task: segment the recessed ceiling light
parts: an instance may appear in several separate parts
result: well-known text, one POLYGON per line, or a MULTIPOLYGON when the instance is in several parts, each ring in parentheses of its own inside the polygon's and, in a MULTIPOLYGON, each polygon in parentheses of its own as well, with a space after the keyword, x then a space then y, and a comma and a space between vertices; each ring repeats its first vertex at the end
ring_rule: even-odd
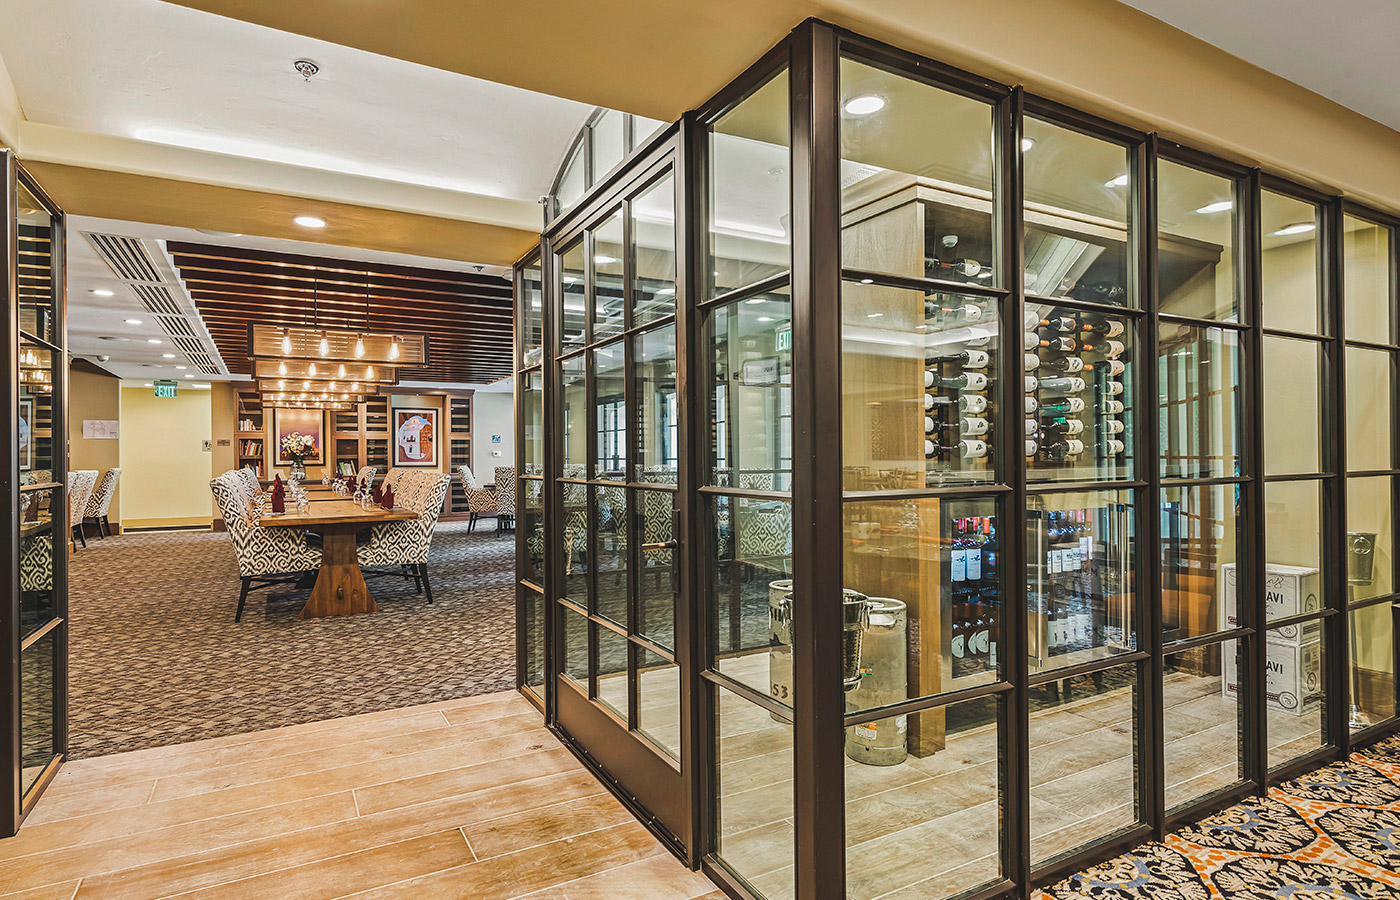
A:
POLYGON ((757 322, 772 322, 774 318, 766 316, 761 316, 757 318, 757 322))
POLYGON ((1026 137, 1022 137, 1020 144, 1021 152, 1026 152, 1032 149, 1036 143, 1034 139, 1026 137))
POLYGON ((183 377, 188 378, 192 378, 195 376, 191 373, 188 373, 183 377))
POLYGON ((1124 187, 1128 185, 1129 181, 1129 176, 1126 174, 1122 174, 1104 183, 1106 187, 1124 187))
POLYGON ((124 320, 126 324, 137 326, 143 324, 142 320, 134 318, 128 318, 124 320))
POLYGON ((176 354, 172 353, 165 353, 162 358, 171 359, 176 358, 176 354))
POLYGON ((310 228, 321 228, 326 226, 325 220, 313 216, 303 215, 294 218, 294 223, 300 226, 310 228))
POLYGON ((876 318, 883 317, 884 314, 881 312, 867 314, 867 318, 876 318))
POLYGON ((764 303, 765 299, 761 297, 755 297, 744 301, 746 304, 753 305, 764 303))
POLYGON ((177 365, 173 367, 177 370, 183 370, 187 369, 187 366, 181 365, 177 365))
POLYGON ((855 97, 846 102, 844 110, 848 115, 859 116, 867 115, 877 112, 886 105, 885 99, 877 95, 870 94, 855 97))
POLYGON ((862 278, 859 283, 866 285, 873 284, 873 279, 869 278, 862 278))
POLYGON ((600 265, 610 265, 619 262, 618 258, 603 254, 599 254, 594 257, 595 264, 600 265))
POLYGON ((162 343, 161 339, 151 338, 146 340, 148 343, 158 345, 162 343))
POLYGON ((1312 222, 1298 222, 1286 226, 1270 234, 1277 236, 1287 236, 1307 233, 1315 230, 1316 224, 1312 222))
POLYGON ((144 387, 154 387, 154 383, 145 383, 144 387))
POLYGON ((1216 202, 1210 203, 1193 211, 1198 214, 1210 214, 1227 211, 1233 208, 1233 200, 1222 200, 1216 202))
POLYGON ((105 297, 110 297, 114 296, 114 292, 106 289, 94 289, 90 291, 95 295, 105 297))

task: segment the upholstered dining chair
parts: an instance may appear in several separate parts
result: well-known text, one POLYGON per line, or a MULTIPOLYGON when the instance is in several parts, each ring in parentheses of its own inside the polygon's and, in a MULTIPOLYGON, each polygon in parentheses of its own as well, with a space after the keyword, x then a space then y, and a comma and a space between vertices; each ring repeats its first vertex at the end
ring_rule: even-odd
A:
POLYGON ((99 539, 103 539, 112 532, 108 519, 111 505, 122 471, 119 467, 107 469, 83 512, 83 522, 90 520, 97 526, 99 539))
POLYGON ((263 492, 261 483, 254 469, 250 467, 245 467, 229 474, 235 475, 240 479, 250 496, 255 496, 263 492))
MULTIPOLYGON (((37 518, 41 509, 50 501, 52 490, 45 489, 25 492, 22 495, 21 518, 25 521, 32 521, 37 518)), ((52 482, 52 470, 34 469, 23 473, 21 477, 22 484, 29 485, 45 484, 52 482)))
POLYGON ((69 472, 68 479, 69 511, 71 535, 75 543, 81 542, 82 547, 87 548, 82 526, 85 512, 94 490, 98 476, 97 470, 75 470, 69 472))
POLYGON ((497 517, 498 529, 513 529, 516 512, 516 471, 514 467, 495 467, 495 483, 494 487, 498 513, 497 517))
POLYGON ((499 506, 494 491, 481 486, 468 465, 463 464, 456 468, 462 482, 470 516, 468 531, 474 531, 480 516, 499 516, 499 506))
POLYGON ((358 472, 356 476, 356 482, 360 489, 372 489, 377 470, 375 466, 364 466, 358 472))
POLYGON ((417 519, 382 523, 370 528, 369 540, 356 547, 360 567, 375 570, 366 575, 399 575, 412 578, 425 594, 428 602, 433 603, 427 567, 427 560, 433 534, 451 482, 452 475, 427 471, 411 473, 414 477, 403 477, 405 483, 401 502, 396 495, 396 507, 403 506, 420 513, 417 519))
POLYGON ((381 485, 381 490, 390 487, 394 487, 396 492, 400 489, 396 486, 399 481, 404 475, 412 470, 400 467, 390 467, 386 473, 381 485))
POLYGON ((240 576, 241 588, 234 620, 240 622, 250 590, 299 581, 304 573, 318 569, 321 563, 321 550, 308 544, 306 529, 289 527, 268 528, 256 523, 252 508, 252 496, 239 472, 230 472, 211 480, 210 486, 230 537, 240 576))

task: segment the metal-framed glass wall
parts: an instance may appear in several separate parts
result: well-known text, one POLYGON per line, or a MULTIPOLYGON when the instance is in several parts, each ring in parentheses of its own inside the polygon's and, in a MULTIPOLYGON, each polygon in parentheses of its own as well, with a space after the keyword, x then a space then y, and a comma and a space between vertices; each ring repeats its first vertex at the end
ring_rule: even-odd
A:
MULTIPOLYGON (((692 438, 678 441, 681 552, 677 629, 691 628, 693 656, 677 655, 683 725, 693 728, 689 858, 735 896, 830 898, 1015 896, 1388 733, 1396 726, 1394 521, 1400 448, 1392 407, 1398 368, 1396 219, 817 22, 808 22, 678 127, 679 276, 677 402, 692 438)), ((558 375, 545 378, 544 405, 560 468, 626 465, 634 430, 627 320, 599 332, 598 232, 651 157, 625 165, 547 237, 543 333, 557 327, 558 375), (576 453, 566 433, 576 418, 596 443, 576 453), (616 366, 597 356, 608 345, 624 349, 616 366)), ((577 572, 578 545, 593 559, 619 539, 599 516, 593 468, 552 499, 543 547, 554 648, 544 670, 597 696, 596 628, 617 621, 600 608, 592 565, 577 572)), ((630 773, 610 771, 625 795, 630 773)))

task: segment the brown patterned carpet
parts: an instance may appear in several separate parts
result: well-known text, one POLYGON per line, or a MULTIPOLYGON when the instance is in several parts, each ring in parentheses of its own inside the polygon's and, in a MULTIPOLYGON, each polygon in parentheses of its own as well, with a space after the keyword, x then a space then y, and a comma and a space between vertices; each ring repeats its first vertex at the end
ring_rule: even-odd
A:
POLYGON ((76 759, 511 689, 514 685, 513 534, 497 534, 489 523, 470 534, 464 522, 439 523, 428 562, 435 603, 429 606, 407 578, 370 579, 370 588, 381 608, 379 614, 302 621, 297 618, 307 594, 278 586, 251 594, 242 623, 232 622, 240 585, 232 551, 225 533, 147 533, 92 540, 72 558, 70 593, 70 751, 76 759))

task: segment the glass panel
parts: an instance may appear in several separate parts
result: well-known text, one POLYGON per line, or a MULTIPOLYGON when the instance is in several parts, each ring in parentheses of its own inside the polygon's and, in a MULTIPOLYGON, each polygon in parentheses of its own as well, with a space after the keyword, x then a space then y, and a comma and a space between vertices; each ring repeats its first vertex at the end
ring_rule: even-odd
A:
POLYGON ((795 613, 791 579, 792 509, 788 501, 720 497, 709 500, 712 532, 709 538, 709 608, 713 610, 715 669, 736 680, 765 693, 788 706, 792 706, 792 617, 795 613))
POLYGON ((532 689, 537 696, 543 697, 545 680, 544 634, 545 622, 545 600, 542 594, 527 588, 522 588, 525 643, 525 670, 523 679, 525 686, 532 689))
POLYGON ((1346 559, 1350 602, 1391 594, 1394 590, 1393 481, 1391 477, 1348 478, 1347 487, 1347 526, 1346 559))
POLYGON ((54 234, 53 217, 23 184, 17 185, 17 279, 19 315, 19 326, 21 330, 51 343, 55 343, 54 322, 53 246, 54 234))
POLYGON ((1238 685, 1234 678, 1237 667, 1235 641, 1230 641, 1165 656, 1163 681, 1165 789, 1166 807, 1170 809, 1239 782, 1243 777, 1241 754, 1243 707, 1238 702, 1238 685))
POLYGON ((909 733, 924 735, 922 749, 894 747, 888 738, 897 731, 894 719, 847 728, 845 789, 847 897, 853 900, 873 900, 878 897, 939 899, 957 895, 1001 878, 1000 841, 998 698, 990 697, 908 715, 909 733))
POLYGON ((1242 366, 1237 332, 1161 321, 1159 325, 1158 372, 1159 431, 1158 441, 1163 478, 1221 478, 1241 475, 1242 452, 1239 419, 1242 366))
POLYGON ((590 129, 593 148, 593 177, 591 183, 596 184, 623 160, 626 152, 626 114, 615 110, 605 110, 595 121, 590 129))
POLYGON ((792 377, 791 304, 787 288, 715 309, 709 320, 707 341, 713 353, 712 431, 709 437, 714 467, 710 484, 748 489, 787 491, 791 489, 792 443, 791 392, 792 377))
POLYGON ((1209 485, 1205 486, 1163 488, 1161 507, 1161 540, 1163 638, 1166 643, 1192 638, 1239 626, 1235 620, 1236 562, 1243 519, 1239 516, 1239 485, 1209 485), (1224 608, 1217 606, 1217 598, 1223 598, 1230 610, 1228 622, 1224 608))
POLYGON ((995 480, 994 399, 997 395, 1001 365, 997 302, 979 297, 843 282, 842 289, 843 460, 845 490, 903 490, 937 486, 951 482, 985 482, 995 480))
POLYGON ((674 325, 668 325, 640 334, 634 338, 634 387, 637 405, 637 433, 638 445, 634 460, 637 469, 633 479, 639 483, 677 484, 679 462, 679 416, 676 356, 676 334, 674 325))
POLYGON ((1236 222, 1233 180, 1162 159, 1158 163, 1158 301, 1160 313, 1235 322, 1239 318, 1238 285, 1235 244, 1236 222))
POLYGON ((564 584, 563 596, 585 609, 588 603, 588 584, 591 561, 588 545, 588 533, 587 486, 575 483, 558 484, 562 500, 562 550, 564 557, 564 584))
POLYGON ((1320 627, 1316 632, 1300 633, 1297 629, 1268 631, 1266 674, 1268 763, 1271 768, 1326 745, 1324 726, 1325 686, 1324 623, 1315 623, 1320 627))
POLYGON ((666 126, 666 122, 633 115, 633 148, 642 147, 658 131, 666 126))
POLYGON ((715 832, 717 854, 724 865, 751 885, 760 896, 773 900, 790 900, 795 897, 795 853, 793 763, 793 729, 789 722, 774 719, 766 710, 714 685, 710 687, 715 693, 717 743, 715 832))
POLYGON ((1267 336, 1263 338, 1264 448, 1266 474, 1305 474, 1323 471, 1321 443, 1321 386, 1322 354, 1321 345, 1315 342, 1267 336))
POLYGON ((712 125, 709 148, 710 210, 710 296, 786 271, 790 268, 789 77, 784 69, 712 125))
POLYGON ((1022 144, 1025 208, 1025 292, 1046 297, 1066 297, 1121 306, 1136 305, 1135 287, 1128 280, 1128 251, 1132 238, 1128 223, 1129 149, 1033 118, 1025 118, 1022 144))
POLYGON ((1310 334, 1321 332, 1317 228, 1320 210, 1312 204, 1266 190, 1261 195, 1263 323, 1265 327, 1310 334))
POLYGON ((1134 754, 1137 719, 1135 713, 1138 674, 1136 665, 1128 665, 1031 688, 1029 737, 1030 749, 1031 862, 1038 863, 1138 822, 1135 797, 1137 787, 1134 754))
POLYGON ((627 492, 625 486, 592 486, 595 504, 595 539, 597 558, 596 573, 597 613, 626 628, 627 622, 628 575, 627 530, 627 492))
POLYGON ((992 207, 992 106, 847 58, 840 62, 841 146, 842 264, 848 267, 910 277, 925 277, 993 284, 992 207))
POLYGON ((571 607, 559 606, 563 638, 562 642, 563 658, 562 671, 565 676, 579 684, 586 692, 588 688, 589 666, 588 635, 591 622, 571 607))
MULTIPOLYGON (((18 396, 19 408, 18 435, 19 469, 23 474, 22 483, 45 483, 53 481, 54 459, 52 435, 54 372, 52 351, 22 339, 19 344, 19 379, 18 396)), ((26 512, 26 519, 49 508, 49 494, 45 491, 26 512)))
POLYGON ((59 750, 55 712, 56 675, 58 630, 54 629, 20 653, 19 675, 20 681, 20 739, 21 793, 27 792, 59 750))
POLYGON ((1028 478, 1032 481, 1085 481, 1134 478, 1133 456, 1135 368, 1133 324, 1130 319, 1092 314, 1050 304, 1028 303, 1023 341, 1028 369, 1026 411, 1039 424, 1026 420, 1028 461, 1028 478))
POLYGON ((631 204, 633 239, 635 243, 635 278, 632 289, 633 323, 634 327, 674 314, 676 286, 676 242, 674 180, 669 173, 634 199, 631 204))
POLYGON ((1349 717, 1352 731, 1382 722, 1396 715, 1394 673, 1394 609, 1390 603, 1379 603, 1349 613, 1351 658, 1350 685, 1353 707, 1349 717))
POLYGON ((1322 562, 1322 482, 1309 480, 1296 482, 1278 482, 1265 484, 1266 620, 1272 620, 1323 608, 1320 569, 1322 562))
POLYGON ((1137 650, 1136 599, 1132 574, 1135 569, 1135 542, 1131 493, 1126 491, 1032 494, 1028 499, 1028 607, 1030 630, 1030 666, 1032 672, 1059 668, 1137 650))
POLYGON ((647 650, 638 647, 639 665, 637 676, 638 690, 638 729, 672 757, 680 760, 680 670, 678 666, 647 650))
POLYGON ((585 293, 586 278, 583 240, 581 238, 559 255, 561 290, 560 342, 565 347, 584 344, 585 339, 585 327, 588 307, 585 293))
POLYGON ((675 550, 661 546, 674 540, 674 494, 666 491, 652 490, 636 490, 633 496, 638 508, 640 569, 638 575, 638 598, 636 632, 668 649, 674 649, 675 597, 675 550))
POLYGON ((586 189, 585 152, 584 146, 588 138, 586 132, 578 143, 569 158, 559 182, 556 198, 559 216, 574 206, 583 195, 586 189))
POLYGON ((541 270, 536 266, 526 267, 522 273, 523 291, 521 301, 521 367, 537 365, 542 361, 543 333, 543 291, 541 270))
POLYGON ((580 355, 561 361, 561 401, 564 433, 562 444, 562 477, 584 479, 587 475, 585 464, 587 458, 588 408, 585 375, 585 357, 580 355))
POLYGON ((625 350, 622 342, 593 350, 596 427, 596 439, 592 474, 594 478, 625 481, 627 477, 627 423, 625 350))
POLYGON ((625 326, 625 306, 623 272, 624 234, 622 216, 619 210, 594 230, 594 254, 591 262, 593 271, 592 294, 593 340, 598 341, 621 333, 625 326))
POLYGON ((597 675, 597 698, 626 721, 629 709, 627 663, 629 643, 626 637, 604 626, 595 624, 598 646, 597 675))
POLYGON ((545 536, 543 518, 543 481, 534 479, 521 479, 524 497, 524 513, 520 526, 524 536, 525 550, 525 566, 520 576, 522 580, 527 580, 542 586, 544 575, 545 536))
MULTIPOLYGON (((849 502, 844 507, 844 587, 853 625, 844 635, 850 667, 844 674, 851 686, 846 695, 847 713, 953 690, 996 679, 999 672, 1001 574, 996 502, 991 499, 961 500, 911 499, 849 502)), ((917 745, 921 736, 911 731, 907 740, 917 745)))
MULTIPOLYGON (((51 495, 51 490, 21 492, 21 505, 23 509, 36 508, 35 518, 21 521, 19 580, 20 590, 20 633, 21 639, 49 622, 58 614, 54 589, 54 544, 53 521, 46 509, 37 509, 41 505, 47 505, 48 500, 38 495, 51 495)), ((61 541, 60 552, 67 551, 61 541)))
POLYGON ((1375 343, 1392 343, 1392 311, 1390 258, 1392 235, 1391 229, 1345 214, 1344 219, 1344 315, 1346 338, 1375 343))
POLYGON ((1346 440, 1347 470, 1352 471, 1392 469, 1391 430, 1392 387, 1391 374, 1391 353, 1348 346, 1345 351, 1346 367, 1346 440))
POLYGON ((522 449, 523 475, 542 475, 544 470, 544 446, 542 372, 537 371, 523 373, 520 377, 523 438, 524 445, 522 449))

